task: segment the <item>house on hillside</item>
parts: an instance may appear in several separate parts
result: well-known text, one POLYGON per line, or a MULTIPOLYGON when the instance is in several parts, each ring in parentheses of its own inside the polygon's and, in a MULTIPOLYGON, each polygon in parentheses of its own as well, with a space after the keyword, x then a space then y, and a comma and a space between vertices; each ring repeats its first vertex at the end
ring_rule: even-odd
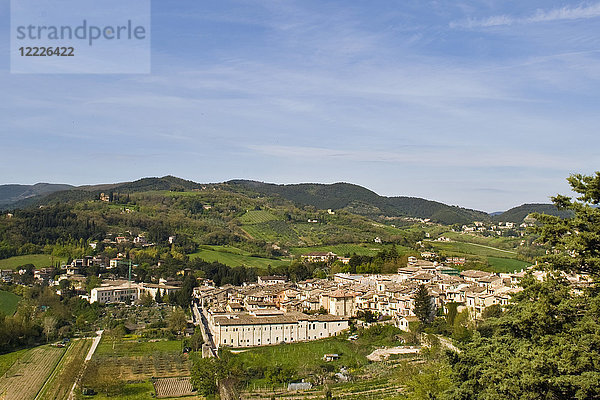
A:
POLYGON ((410 326, 415 324, 419 321, 418 317, 414 316, 402 316, 397 322, 397 324, 398 328, 406 332, 410 332, 410 326))
POLYGON ((287 277, 283 276, 259 276, 258 279, 258 285, 264 286, 268 285, 272 285, 283 284, 287 282, 287 277))
POLYGON ((312 252, 300 256, 303 261, 314 262, 328 262, 333 261, 337 258, 337 254, 336 254, 332 252, 312 252))

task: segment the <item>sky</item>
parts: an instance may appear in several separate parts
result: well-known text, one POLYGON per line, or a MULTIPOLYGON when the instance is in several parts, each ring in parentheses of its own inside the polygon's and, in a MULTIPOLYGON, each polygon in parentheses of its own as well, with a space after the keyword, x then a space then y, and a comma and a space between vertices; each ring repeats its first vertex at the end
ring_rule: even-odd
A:
POLYGON ((185 0, 152 2, 151 41, 151 74, 16 74, 9 72, 10 0, 0 0, 0 74, 0 184, 48 182, 81 185, 135 180, 142 177, 172 175, 204 183, 246 178, 273 183, 344 182, 359 184, 386 196, 415 196, 490 212, 504 210, 523 203, 548 202, 551 195, 569 192, 565 178, 573 173, 590 174, 600 169, 600 1, 428 1, 422 0, 326 1, 213 1, 185 0))

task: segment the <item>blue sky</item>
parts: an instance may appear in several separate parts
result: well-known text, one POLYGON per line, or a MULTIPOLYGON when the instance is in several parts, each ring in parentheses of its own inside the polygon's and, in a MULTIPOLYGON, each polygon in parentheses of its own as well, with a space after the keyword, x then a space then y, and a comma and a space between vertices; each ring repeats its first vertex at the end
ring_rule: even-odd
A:
POLYGON ((0 1, 0 49, 5 56, 0 59, 0 183, 26 183, 47 182, 81 184, 115 182, 169 174, 201 182, 213 182, 243 178, 279 183, 347 181, 365 186, 381 194, 416 196, 487 211, 503 210, 526 202, 547 202, 550 195, 567 192, 566 177, 571 173, 591 173, 600 168, 600 112, 600 2, 516 1, 170 1, 152 1, 152 74, 83 75, 10 74, 9 52, 10 1, 0 1))

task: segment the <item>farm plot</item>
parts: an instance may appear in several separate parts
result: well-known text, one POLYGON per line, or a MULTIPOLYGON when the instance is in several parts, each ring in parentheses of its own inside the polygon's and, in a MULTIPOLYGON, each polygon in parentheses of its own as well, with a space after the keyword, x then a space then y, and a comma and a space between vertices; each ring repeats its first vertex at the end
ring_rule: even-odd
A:
MULTIPOLYGON (((388 379, 372 379, 359 382, 343 384, 335 384, 329 387, 334 398, 349 400, 361 400, 365 399, 374 400, 388 400, 403 399, 407 398, 402 393, 403 387, 388 379)), ((274 397, 278 399, 287 400, 295 400, 306 399, 319 400, 325 398, 326 391, 322 386, 304 391, 288 391, 284 388, 249 390, 241 393, 241 399, 246 400, 268 400, 274 397)))
POLYGON ((65 352, 65 348, 57 348, 46 345, 29 350, 9 368, 5 375, 0 378, 0 398, 15 400, 29 400, 34 399, 50 375, 65 352))
POLYGON ((300 240, 300 239, 297 233, 289 224, 284 221, 274 220, 276 221, 271 221, 253 224, 247 224, 243 225, 243 230, 256 239, 264 240, 268 242, 276 242, 286 244, 297 244, 300 240))
POLYGON ((86 355, 92 343, 92 339, 82 339, 75 341, 71 344, 55 369, 53 374, 48 380, 38 395, 37 399, 48 400, 54 400, 67 399, 74 384, 83 366, 86 355))
POLYGON ((247 212, 242 216, 238 219, 244 224, 255 224, 267 222, 276 220, 278 218, 270 212, 266 210, 252 210, 247 212))
POLYGON ((155 390, 158 398, 173 397, 189 396, 194 394, 193 388, 189 377, 182 377, 180 378, 160 378, 155 380, 154 385, 155 390))
POLYGON ((119 357, 105 356, 94 357, 93 362, 96 363, 98 370, 98 375, 110 375, 117 378, 121 381, 138 381, 148 379, 152 377, 174 377, 189 376, 190 372, 189 363, 187 357, 177 354, 159 353, 154 355, 148 356, 119 357))
POLYGON ((18 360, 29 350, 24 349, 1 355, 0 356, 0 377, 3 376, 6 371, 18 360))

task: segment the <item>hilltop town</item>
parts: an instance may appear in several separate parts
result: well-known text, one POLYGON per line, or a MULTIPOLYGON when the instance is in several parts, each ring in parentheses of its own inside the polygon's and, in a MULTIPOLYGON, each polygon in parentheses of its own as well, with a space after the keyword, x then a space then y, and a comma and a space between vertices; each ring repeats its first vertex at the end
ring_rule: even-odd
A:
MULTIPOLYGON (((122 184, 117 191, 72 189, 48 195, 44 204, 8 211, 0 219, 0 277, 5 316, 0 335, 2 349, 10 359, 0 381, 0 391, 15 399, 29 399, 34 390, 44 394, 40 398, 97 398, 120 396, 131 390, 141 399, 148 396, 201 398, 218 395, 254 399, 319 397, 331 392, 340 397, 404 398, 407 385, 420 378, 419 365, 430 369, 447 362, 442 351, 458 352, 511 309, 511 305, 534 282, 544 283, 549 274, 537 260, 560 253, 538 237, 539 215, 528 215, 517 223, 467 210, 453 209, 461 223, 445 224, 439 220, 408 215, 378 215, 352 204, 342 208, 318 208, 265 193, 253 192, 246 183, 202 185, 170 178, 122 184), (43 360, 30 379, 31 392, 14 390, 25 383, 22 367, 36 359, 43 360)), ((573 292, 582 293, 593 281, 585 271, 560 273, 573 292)), ((335 191, 357 188, 335 186, 335 191)))

